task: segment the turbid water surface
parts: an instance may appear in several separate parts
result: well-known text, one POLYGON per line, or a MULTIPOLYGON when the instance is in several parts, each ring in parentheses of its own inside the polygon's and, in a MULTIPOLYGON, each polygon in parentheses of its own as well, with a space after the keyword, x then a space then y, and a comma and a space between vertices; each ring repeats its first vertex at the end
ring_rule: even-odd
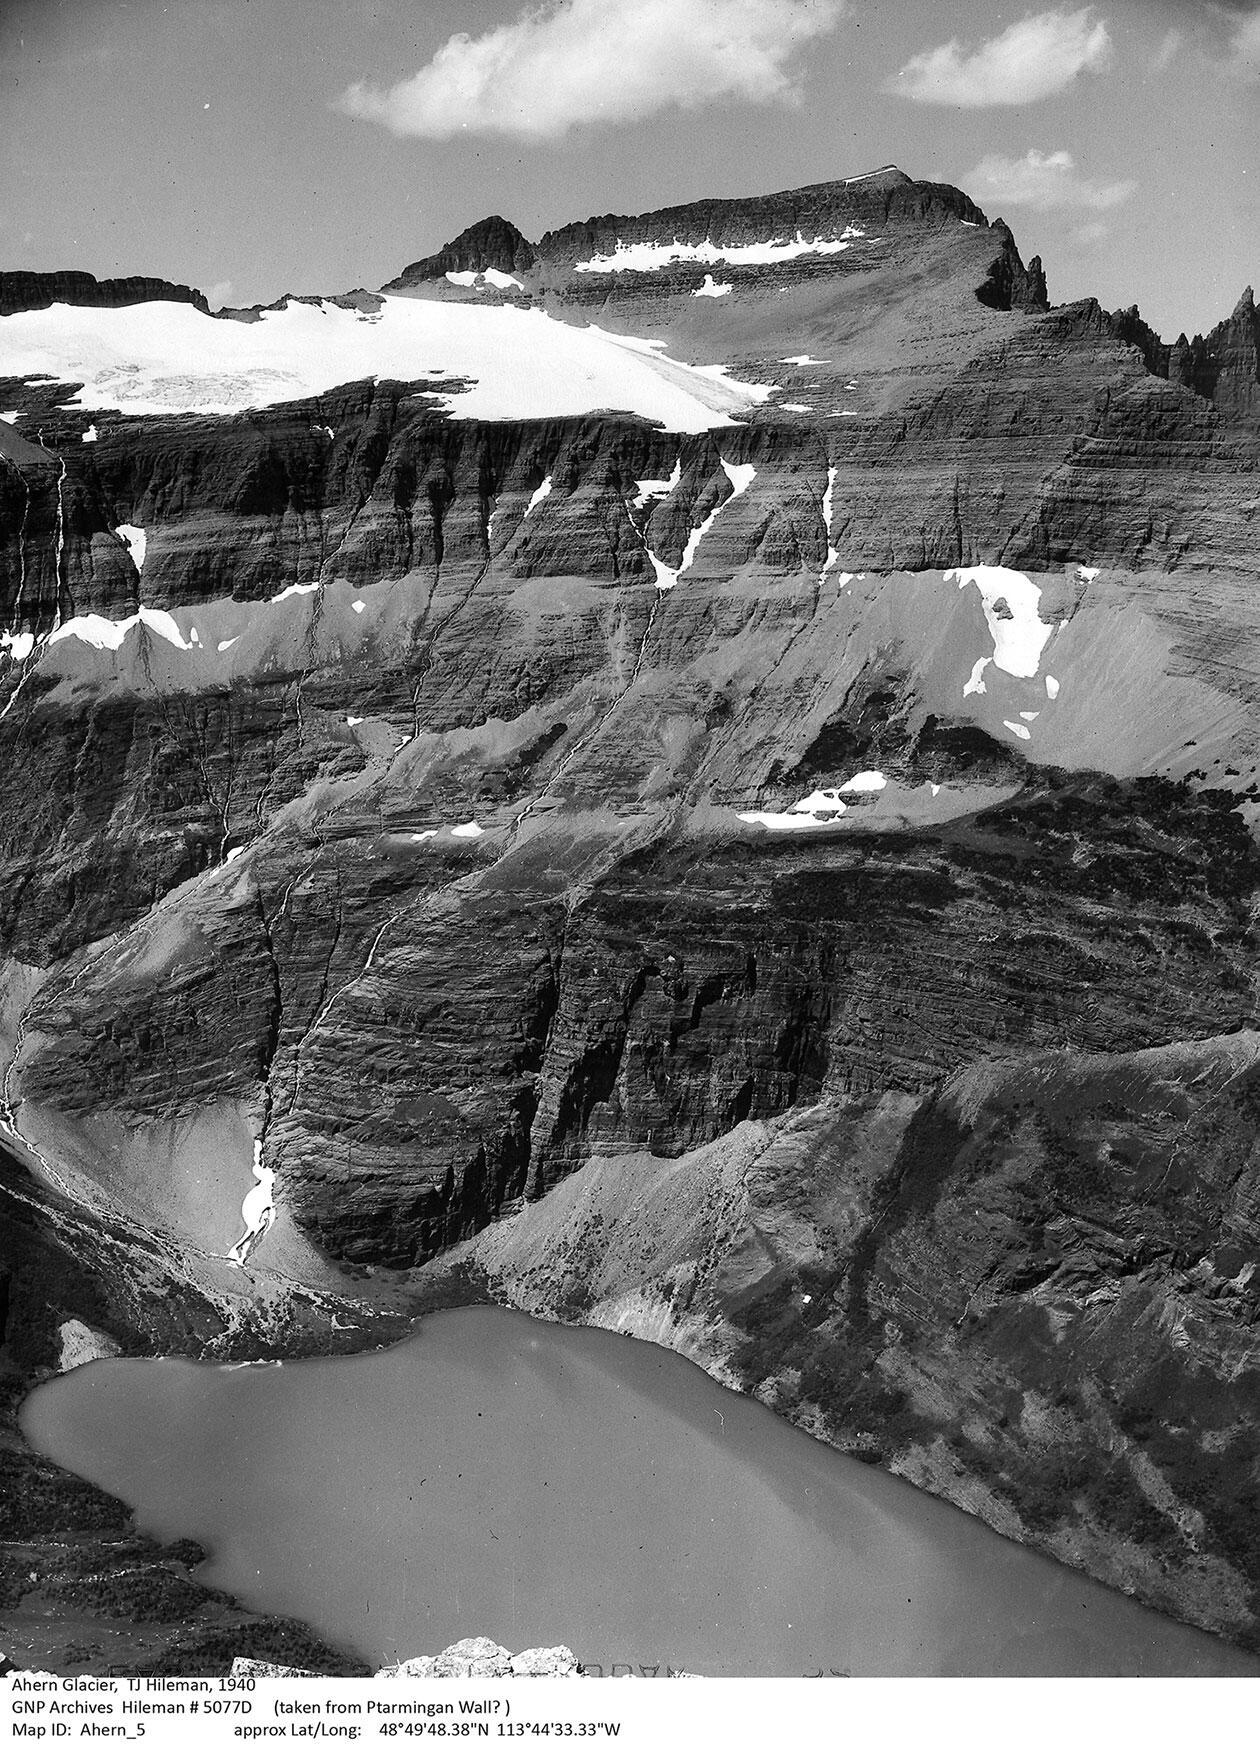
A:
POLYGON ((235 1368, 176 1360, 97 1361, 38 1389, 23 1408, 23 1428, 34 1447, 132 1504, 141 1527, 159 1537, 193 1536, 213 1553, 202 1576, 261 1610, 303 1617, 327 1639, 380 1664, 481 1633, 513 1649, 565 1642, 590 1664, 726 1675, 885 1674, 1260 1674, 1259 1663, 995 1535, 978 1522, 877 1470, 833 1452, 669 1352, 609 1332, 549 1326, 503 1310, 476 1308, 434 1315, 409 1341, 370 1356, 235 1368))

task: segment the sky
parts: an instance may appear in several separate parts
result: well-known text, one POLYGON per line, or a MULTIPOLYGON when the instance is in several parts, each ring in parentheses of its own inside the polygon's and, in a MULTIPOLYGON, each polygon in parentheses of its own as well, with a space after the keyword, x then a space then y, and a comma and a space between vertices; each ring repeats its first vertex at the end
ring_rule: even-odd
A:
POLYGON ((1054 303, 1095 295, 1108 309, 1135 304, 1164 338, 1206 330, 1229 313, 1246 283, 1260 285, 1260 0, 1135 0, 1022 8, 991 0, 481 0, 0 0, 0 267, 152 274, 201 286, 214 305, 377 286, 487 213, 503 213, 529 236, 592 213, 637 212, 709 195, 746 195, 837 178, 895 163, 912 177, 953 182, 1011 225, 1024 256, 1042 255, 1054 303))

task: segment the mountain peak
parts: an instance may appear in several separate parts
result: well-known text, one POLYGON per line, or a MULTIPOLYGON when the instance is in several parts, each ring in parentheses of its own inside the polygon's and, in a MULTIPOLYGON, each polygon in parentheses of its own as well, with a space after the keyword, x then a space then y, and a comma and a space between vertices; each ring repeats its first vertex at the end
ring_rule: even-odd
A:
POLYGON ((533 247, 516 225, 496 213, 488 216, 468 227, 434 254, 412 263, 382 289, 389 291, 403 289, 453 273, 484 273, 488 270, 512 274, 528 271, 535 259, 533 247))

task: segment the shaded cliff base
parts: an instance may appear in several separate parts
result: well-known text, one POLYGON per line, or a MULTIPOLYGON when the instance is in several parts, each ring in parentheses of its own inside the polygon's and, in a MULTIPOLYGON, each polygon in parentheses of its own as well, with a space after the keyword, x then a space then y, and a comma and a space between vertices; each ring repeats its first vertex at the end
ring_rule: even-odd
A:
MULTIPOLYGON (((17 1424, 20 1405, 33 1386, 96 1353, 183 1354, 229 1361, 341 1352, 396 1340, 409 1329, 409 1318, 371 1308, 341 1307, 346 1323, 295 1284, 252 1278, 236 1296, 200 1286, 148 1236, 121 1225, 81 1219, 63 1200, 34 1186, 12 1158, 0 1152, 0 1651, 22 1669, 121 1676, 228 1675, 236 1659, 260 1660, 327 1675, 368 1676, 371 1667, 347 1649, 328 1647, 301 1621, 257 1614, 195 1577, 206 1552, 190 1539, 163 1546, 136 1530, 126 1505, 29 1450, 17 1424)), ((478 1297, 453 1271, 440 1291, 428 1291, 433 1307, 478 1297)), ((425 1305, 424 1291, 410 1297, 417 1309, 425 1305)))
POLYGON ((1254 1219, 1253 1143, 1260 1078, 1260 1036, 1249 1034, 1113 1057, 1049 1053, 1018 1065, 977 1065, 923 1100, 894 1092, 863 1101, 828 1102, 768 1124, 743 1123, 731 1135, 668 1162, 633 1152, 589 1162, 541 1202, 480 1235, 459 1254, 485 1271, 497 1296, 535 1315, 614 1328, 676 1349, 834 1446, 886 1467, 1021 1540, 1160 1609, 1254 1649, 1260 1557, 1257 1523, 1260 1438, 1248 1405, 1256 1364, 1256 1294, 1244 1256, 1254 1219))

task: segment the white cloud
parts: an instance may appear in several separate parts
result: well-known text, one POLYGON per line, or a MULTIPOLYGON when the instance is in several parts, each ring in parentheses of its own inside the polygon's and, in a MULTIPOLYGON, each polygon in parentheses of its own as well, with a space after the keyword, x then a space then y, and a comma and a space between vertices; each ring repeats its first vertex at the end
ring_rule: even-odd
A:
POLYGON ((1165 34, 1152 62, 1152 70, 1157 73, 1165 70, 1177 55, 1182 45, 1184 35, 1178 28, 1170 28, 1165 34))
POLYGON ((1260 77, 1260 9, 1241 20, 1232 42, 1232 60, 1235 69, 1255 77, 1260 77))
POLYGON ((1022 158, 1011 159, 992 153, 981 160, 964 180, 963 185, 981 204, 1002 203, 1045 211, 1064 209, 1104 211, 1118 206, 1130 198, 1137 186, 1133 181, 1095 182, 1079 176, 1072 155, 1065 150, 1043 153, 1031 148, 1022 158))
POLYGON ((337 106, 353 116, 381 123, 396 134, 448 140, 462 131, 509 134, 531 140, 555 140, 577 125, 628 122, 673 106, 689 110, 731 96, 759 103, 796 97, 791 62, 803 45, 832 29, 844 10, 845 0, 551 0, 524 11, 516 21, 479 37, 456 33, 417 74, 385 90, 358 83, 341 95, 337 106))
POLYGON ((1089 7, 1076 11, 1054 10, 1021 20, 972 51, 965 51, 957 39, 913 57, 887 85, 888 90, 915 101, 971 108, 1020 105, 1038 101, 1064 89, 1083 71, 1100 72, 1111 62, 1112 44, 1105 22, 1093 22, 1089 7))

